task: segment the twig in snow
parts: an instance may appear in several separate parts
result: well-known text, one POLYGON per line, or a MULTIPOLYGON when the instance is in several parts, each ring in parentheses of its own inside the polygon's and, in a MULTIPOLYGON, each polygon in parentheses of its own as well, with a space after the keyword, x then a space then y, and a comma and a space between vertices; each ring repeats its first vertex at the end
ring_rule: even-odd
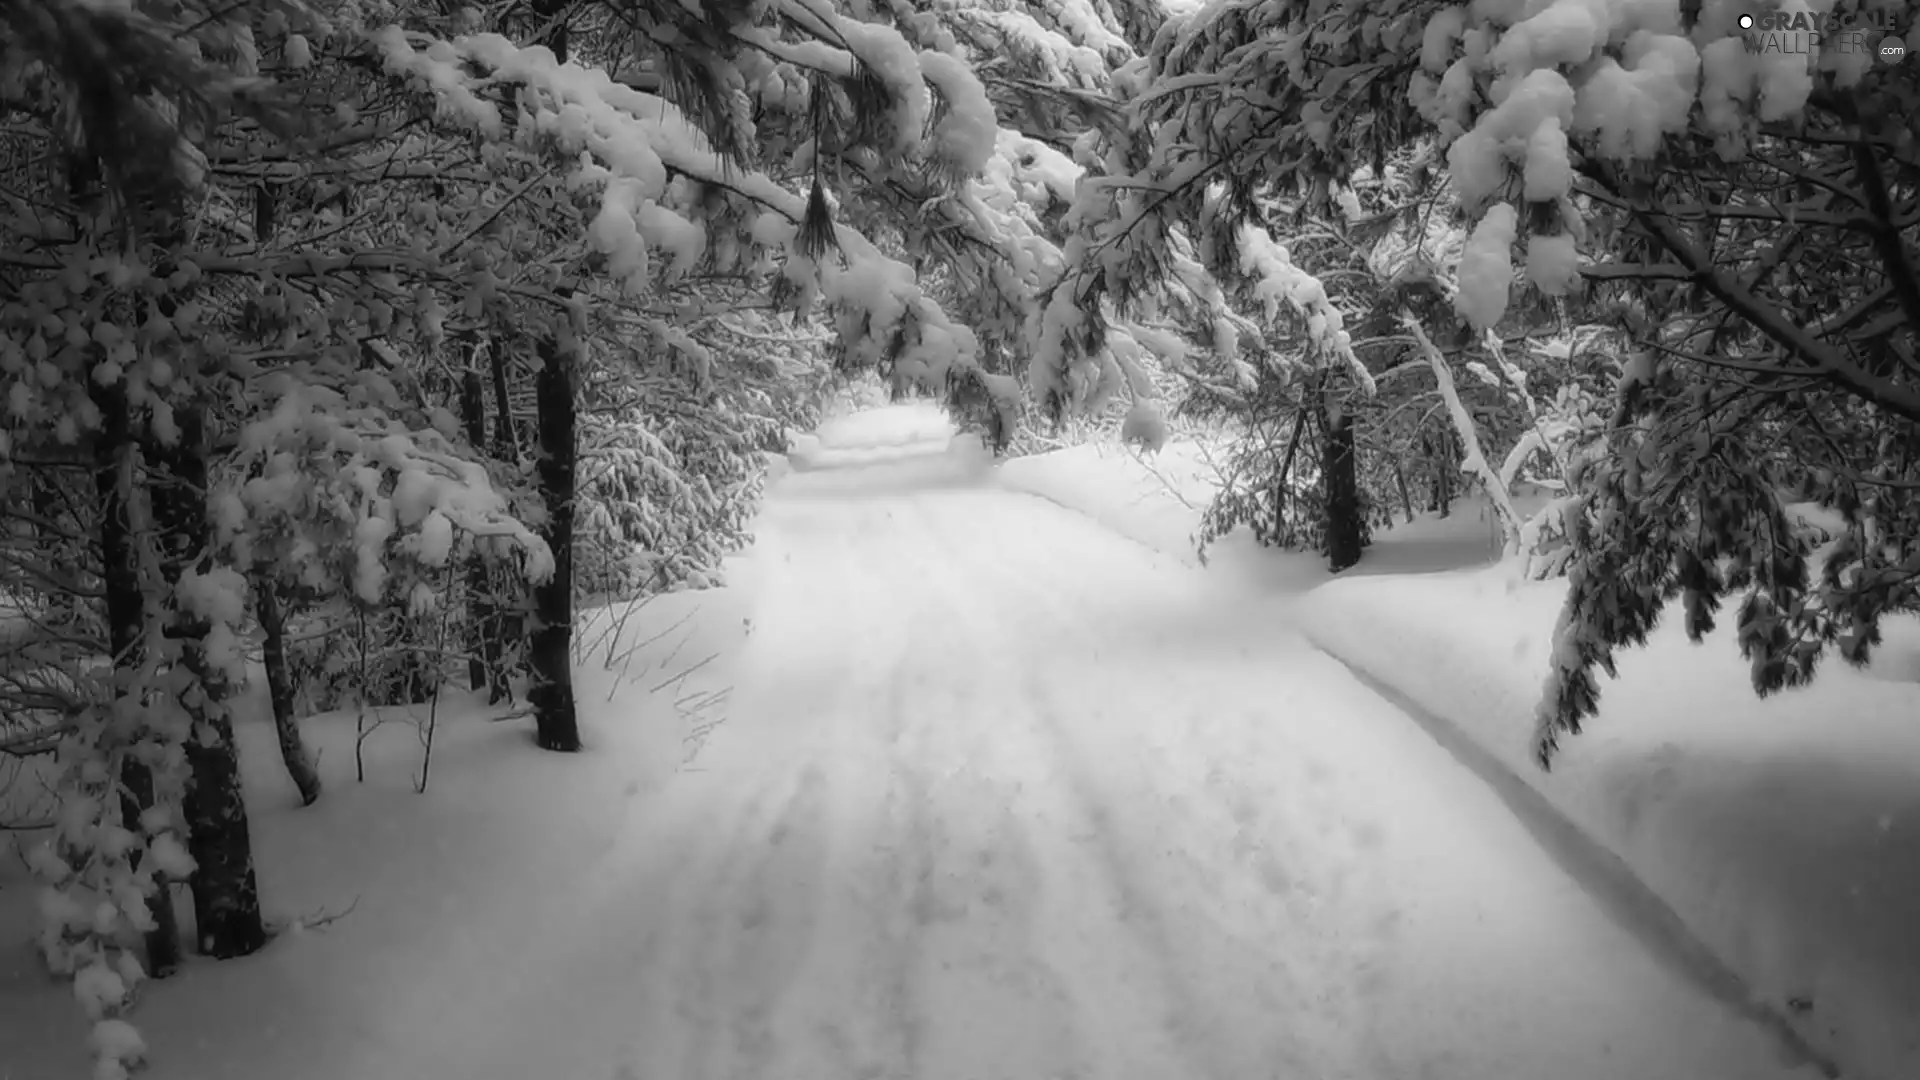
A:
POLYGON ((328 913, 323 910, 320 914, 307 918, 298 920, 294 923, 301 931, 323 929, 350 914, 356 909, 360 898, 358 895, 344 908, 336 912, 328 913))
MULTIPOLYGON (((727 719, 727 715, 723 713, 716 717, 691 720, 683 740, 686 750, 681 763, 682 770, 697 771, 686 768, 698 755, 711 733, 727 719)), ((725 702, 730 694, 730 688, 721 688, 716 690, 691 694, 675 701, 676 712, 684 718, 697 716, 725 702), (689 707, 688 702, 698 702, 689 707)))
POLYGON ((650 689, 649 693, 658 692, 682 681, 718 658, 719 653, 710 655, 667 679, 650 689))
POLYGON ((1199 508, 1186 498, 1157 467, 1150 463, 1143 452, 1130 447, 1129 452, 1149 474, 1159 481, 1163 488, 1189 510, 1198 510, 1199 508))

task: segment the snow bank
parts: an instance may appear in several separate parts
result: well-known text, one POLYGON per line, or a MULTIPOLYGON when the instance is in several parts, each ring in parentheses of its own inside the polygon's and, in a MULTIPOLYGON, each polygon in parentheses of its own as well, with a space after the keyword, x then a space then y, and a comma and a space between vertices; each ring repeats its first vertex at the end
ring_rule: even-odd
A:
POLYGON ((1896 625, 1874 668, 1862 674, 1833 663, 1808 689, 1757 700, 1728 632, 1693 647, 1675 621, 1655 634, 1647 648, 1622 652, 1619 680, 1605 684, 1600 715, 1564 749, 1550 775, 1531 761, 1532 714, 1563 589, 1559 583, 1517 584, 1504 570, 1343 579, 1318 587, 1299 602, 1300 621, 1314 643, 1424 706, 1479 743, 1593 837, 1619 854, 1704 942, 1748 982, 1755 996, 1854 1078, 1885 1080, 1920 1074, 1920 874, 1920 626, 1896 625))
POLYGON ((867 446, 827 447, 811 436, 803 436, 793 440, 786 458, 789 467, 794 471, 808 471, 853 468, 915 458, 940 456, 945 453, 947 442, 905 444, 896 446, 867 446))
POLYGON ((1091 443, 1003 462, 996 474, 1000 486, 1028 494, 1090 517, 1107 528, 1138 543, 1189 564, 1197 564, 1194 540, 1202 515, 1218 484, 1206 447, 1190 439, 1174 439, 1157 454, 1141 456, 1113 442, 1091 443))
MULTIPOLYGON (((1159 454, 1142 456, 1112 442, 1092 443, 1003 462, 997 473, 998 483, 1086 516, 1136 542, 1192 565, 1198 563, 1194 542, 1205 510, 1221 480, 1212 463, 1226 459, 1225 443, 1187 437, 1171 440, 1159 454)), ((1502 538, 1498 517, 1483 495, 1462 496, 1448 517, 1428 513, 1379 533, 1349 576, 1429 572, 1492 564, 1501 556, 1502 538)), ((1306 589, 1326 578, 1325 560, 1312 552, 1291 552, 1259 547, 1244 528, 1210 545, 1206 565, 1239 584, 1254 583, 1263 591, 1306 589)), ((1528 514, 1545 498, 1530 493, 1514 500, 1528 514)))

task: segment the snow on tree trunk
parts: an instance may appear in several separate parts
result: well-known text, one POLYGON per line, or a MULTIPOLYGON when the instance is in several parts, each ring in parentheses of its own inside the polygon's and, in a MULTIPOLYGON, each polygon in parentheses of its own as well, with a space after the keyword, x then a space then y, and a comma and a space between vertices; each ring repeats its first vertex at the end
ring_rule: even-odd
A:
POLYGON ((284 614, 272 582, 264 577, 255 583, 256 615, 263 632, 263 661, 272 713, 282 760, 300 795, 303 805, 312 805, 320 797, 322 785, 313 760, 305 745, 295 717, 295 696, 286 650, 284 614))
POLYGON ((184 802, 190 853, 196 865, 190 879, 199 951, 223 960, 257 952, 266 942, 228 702, 232 689, 228 658, 209 650, 216 625, 208 607, 233 596, 240 579, 213 577, 213 532, 207 511, 209 488, 207 430, 201 408, 187 404, 176 411, 177 435, 173 444, 150 447, 150 462, 158 471, 153 490, 154 519, 162 549, 162 571, 175 600, 168 636, 179 641, 181 663, 193 681, 180 693, 193 725, 185 750, 191 775, 184 802))
MULTIPOLYGON (((145 602, 141 587, 139 562, 130 517, 134 450, 127 397, 122 384, 103 385, 96 378, 89 383, 89 395, 101 417, 94 450, 94 476, 99 514, 99 536, 108 639, 118 686, 115 710, 140 707, 129 699, 144 665, 142 643, 145 626, 145 602)), ((162 978, 179 969, 182 953, 171 890, 164 874, 155 873, 155 889, 146 899, 153 926, 144 933, 145 969, 151 977, 162 978)), ((135 753, 122 756, 120 770, 122 828, 143 836, 142 816, 155 805, 156 786, 150 766, 135 753)))
POLYGON ((542 533, 555 561, 551 577, 533 588, 534 616, 528 651, 533 680, 528 694, 535 713, 537 743, 544 749, 567 752, 579 750, 580 742, 571 673, 572 559, 574 503, 576 480, 576 421, 573 388, 573 353, 549 337, 541 339, 538 348, 541 364, 537 382, 538 442, 537 478, 549 516, 542 533))
POLYGON ((1366 540, 1357 476, 1355 435, 1352 413, 1336 404, 1328 407, 1323 400, 1321 416, 1323 435, 1323 477, 1327 534, 1327 549, 1330 571, 1337 573, 1356 565, 1361 559, 1366 540))

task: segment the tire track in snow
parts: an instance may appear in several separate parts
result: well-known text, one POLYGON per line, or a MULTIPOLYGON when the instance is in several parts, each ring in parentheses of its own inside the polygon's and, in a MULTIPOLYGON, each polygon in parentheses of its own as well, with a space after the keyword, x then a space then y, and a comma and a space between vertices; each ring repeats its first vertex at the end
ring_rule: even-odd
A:
MULTIPOLYGON (((920 576, 917 596, 937 630, 916 657, 933 686, 921 713, 916 759, 929 773, 929 859, 923 869, 917 908, 923 941, 921 1014, 926 1035, 925 1067, 912 1075, 930 1080, 976 1080, 981 1077, 1031 1077, 1060 1080, 1083 1077, 1086 1052, 1073 1016, 1067 980, 1041 956, 1037 912, 1044 875, 1016 799, 1030 783, 1034 754, 1018 754, 1018 718, 995 706, 998 687, 990 676, 990 654, 982 647, 996 630, 971 616, 977 600, 956 590, 951 576, 920 576)), ((924 524, 921 532, 932 539, 936 562, 952 556, 936 528, 924 524)), ((927 507, 916 501, 914 514, 925 522, 927 507)))
MULTIPOLYGON (((1169 845, 1156 853, 1140 812, 1128 813, 1091 770, 1069 767, 1071 789, 1094 826, 1088 840, 1122 904, 1126 925, 1149 953, 1172 996, 1167 1024, 1176 1042, 1192 1054, 1194 1067, 1215 1080, 1235 1080, 1250 1075, 1307 1075, 1322 1079, 1354 1074, 1357 1054, 1347 1034, 1360 1027, 1348 987, 1326 983, 1360 967, 1354 957, 1325 947, 1283 918, 1261 918, 1262 908, 1285 907, 1285 902, 1222 881, 1216 865, 1183 879, 1174 872, 1197 869, 1195 859, 1181 857, 1204 844, 1203 833, 1187 815, 1171 815, 1157 838, 1169 845), (1156 883, 1179 882, 1176 891, 1195 892, 1196 880, 1214 887, 1204 891, 1225 902, 1199 908, 1163 895, 1156 883)), ((1063 746, 1062 759, 1072 761, 1084 744, 1070 733, 1059 696, 1031 671, 1022 683, 1044 723, 1063 746)))
POLYGON ((792 991, 814 940, 824 867, 825 777, 818 762, 805 764, 759 845, 763 845, 741 879, 728 883, 729 903, 715 896, 711 907, 728 915, 719 931, 725 943, 719 1000, 729 1016, 730 1049, 739 1057, 723 1075, 732 1078, 766 1078, 777 1060, 773 1017, 792 991))
MULTIPOLYGON (((1115 674, 1153 672, 1153 660, 1128 668, 1119 655, 1103 665, 1100 652, 1116 653, 1114 628, 1089 624, 1089 599, 1064 589, 1072 573, 1036 575, 1006 560, 992 560, 978 568, 1009 586, 981 590, 1052 625, 1052 668, 1046 672, 1031 658, 1009 658, 1026 698, 1059 748, 1054 755, 1094 825, 1094 846, 1109 878, 1133 916, 1128 921, 1174 992, 1173 1025, 1185 1045, 1198 1047, 1196 1065, 1222 1080, 1244 1076, 1255 1061, 1287 1060, 1291 1070, 1332 1077, 1356 1068, 1365 1052, 1356 1042, 1366 983, 1391 935, 1391 921, 1348 918, 1364 892, 1355 893, 1352 879, 1370 869, 1351 857, 1289 876, 1252 833, 1270 831, 1271 811, 1217 764, 1203 775, 1184 777, 1170 771, 1180 756, 1100 755, 1094 751, 1125 742, 1110 729, 1091 743, 1067 718, 1111 705, 1104 727, 1121 727, 1153 714, 1154 703, 1172 706, 1160 720, 1186 719, 1195 702, 1210 700, 1200 685, 1190 697, 1115 674), (1176 869, 1207 882, 1211 894, 1231 901, 1210 911, 1170 911, 1168 901, 1151 899, 1151 882, 1168 882, 1176 869), (1122 809, 1141 801, 1101 793, 1102 781, 1086 763, 1104 760, 1128 790, 1151 795, 1174 813, 1156 822, 1122 809), (1231 1018, 1198 991, 1229 969, 1244 983, 1231 1018), (1261 1031, 1261 1013, 1288 1017, 1293 1036, 1238 1048, 1249 1032, 1261 1031), (1204 814, 1177 793, 1183 790, 1205 792, 1217 800, 1216 814, 1204 814), (1156 834, 1188 841, 1158 855, 1143 849, 1142 838, 1156 834), (1058 689, 1062 674, 1083 675, 1071 702, 1058 689), (1353 975, 1340 986, 1326 986, 1327 975, 1344 971, 1353 975), (1303 923, 1338 932, 1335 936, 1300 933, 1303 923), (1208 850, 1213 860, 1193 857, 1196 850, 1208 850)), ((1336 808, 1324 794, 1287 809, 1306 810, 1322 828, 1343 824, 1336 808)), ((1296 836, 1295 851, 1327 847, 1296 836)), ((1190 723, 1192 736, 1214 735, 1190 723)))
POLYGON ((792 990, 800 984, 823 932, 821 905, 841 867, 832 849, 836 765, 820 738, 835 735, 876 689, 860 623, 818 627, 822 582, 863 582, 832 565, 775 575, 758 628, 757 652, 789 663, 762 668, 803 680, 801 696, 780 695, 781 681, 754 687, 727 738, 757 741, 754 767, 720 773, 726 785, 753 790, 715 870, 687 889, 663 927, 694 928, 680 951, 677 1014, 693 1034, 676 1076, 733 1080, 767 1075, 787 1052, 786 1020, 796 1004, 792 990), (793 644, 819 642, 822 628, 836 647, 823 652, 834 661, 824 672, 791 666, 793 644))
POLYGON ((1105 803, 1094 795, 1075 755, 1082 749, 1064 741, 1049 697, 1035 693, 1026 659, 1012 655, 1003 643, 1008 627, 1021 627, 1020 639, 1058 641, 1032 630, 1025 605, 1007 603, 1027 591, 1023 580, 1015 591, 994 587, 1009 580, 1003 567, 979 567, 985 547, 954 545, 951 530, 934 521, 927 534, 940 539, 946 556, 970 565, 966 573, 948 576, 981 586, 955 598, 953 615, 968 626, 980 683, 1008 700, 994 715, 997 730, 1025 732, 1023 762, 1045 762, 1034 782, 1022 785, 1020 817, 1033 844, 1049 841, 1039 863, 1047 868, 1048 915, 1057 933, 1040 951, 1057 955, 1053 968, 1071 972, 1084 995, 1076 1003, 1089 1036, 1083 1045, 1104 1055, 1090 1064, 1091 1075, 1106 1077, 1202 1073, 1217 1080, 1240 1080, 1211 1061, 1203 1040, 1187 1036, 1201 1012, 1193 982, 1179 965, 1172 940, 1160 931, 1156 909, 1112 844, 1111 818, 1105 803))
MULTIPOLYGON (((653 933, 674 935, 667 947, 676 960, 674 1013, 689 1036, 678 1075, 694 1080, 736 1080, 737 1066, 730 1060, 729 1045, 754 1033, 746 1028, 754 1014, 755 972, 739 963, 742 955, 771 951, 766 934, 792 924, 783 919, 770 930, 754 905, 762 902, 771 875, 769 843, 784 814, 791 812, 808 794, 810 772, 800 772, 782 787, 767 783, 753 785, 756 792, 719 842, 725 848, 705 874, 691 872, 653 933)), ((782 906, 801 898, 787 896, 782 906)))
MULTIPOLYGON (((916 1075, 922 1034, 916 1017, 914 976, 921 944, 910 916, 915 866, 923 857, 927 831, 925 781, 917 762, 909 687, 900 678, 926 637, 923 614, 900 606, 896 592, 903 570, 893 551, 872 552, 847 543, 834 549, 844 571, 827 579, 858 586, 855 596, 837 597, 854 626, 843 629, 843 649, 858 656, 859 694, 845 700, 838 743, 827 748, 840 779, 834 898, 840 919, 832 945, 844 955, 829 958, 829 965, 851 965, 853 970, 821 985, 842 987, 839 999, 811 1002, 809 1028, 796 1036, 827 1061, 817 1074, 788 1072, 794 1078, 889 1080, 916 1075)), ((881 504, 863 511, 890 521, 895 512, 881 504)), ((886 527, 877 522, 857 535, 884 534, 886 527)))
MULTIPOLYGON (((786 638, 775 651, 790 658, 827 645, 850 664, 831 679, 838 691, 815 713, 793 718, 815 737, 792 740, 794 758, 766 761, 767 770, 812 768, 821 778, 819 820, 809 826, 826 840, 819 855, 817 913, 796 987, 803 988, 762 1010, 768 1019, 750 1035, 764 1049, 752 1063, 783 1080, 886 1080, 914 1075, 920 1037, 912 1006, 919 942, 912 916, 916 865, 926 848, 924 779, 919 772, 909 685, 902 679, 924 636, 924 620, 888 593, 901 574, 896 559, 852 545, 815 543, 791 573, 817 585, 782 598, 786 638)), ((758 688, 761 710, 786 708, 777 679, 758 688)), ((893 517, 884 503, 841 510, 870 518, 893 517)), ((778 892, 761 891, 770 904, 786 902, 778 892)), ((884 531, 877 520, 859 536, 884 531)), ((794 671, 794 675, 815 684, 808 672, 794 671)))
MULTIPOLYGON (((1424 817, 1386 833, 1364 822, 1345 822, 1363 854, 1366 876, 1376 887, 1350 891, 1349 898, 1367 903, 1372 910, 1365 921, 1343 920, 1354 939, 1357 977, 1348 981, 1349 1006, 1364 1023, 1365 1043, 1354 1048, 1352 1062, 1373 1080, 1414 1076, 1450 1080, 1487 1075, 1487 1069, 1517 1066, 1534 1073, 1556 1058, 1556 1042, 1524 1030, 1531 1014, 1532 1024, 1565 1025, 1564 1017, 1534 1014, 1533 1010, 1576 1004, 1593 991, 1591 984, 1561 975, 1541 975, 1539 989, 1531 997, 1525 987, 1533 983, 1523 962, 1511 969, 1518 986, 1485 986, 1505 1008, 1410 996, 1409 991, 1471 990, 1475 981, 1486 977, 1468 955, 1459 975, 1435 980, 1431 966, 1436 954, 1444 955, 1446 943, 1434 935, 1436 911, 1456 919, 1499 912, 1522 926, 1522 936, 1546 929, 1509 899, 1477 903, 1428 857, 1408 860, 1410 842, 1431 853, 1435 841, 1448 842, 1424 817), (1438 1017, 1452 1017, 1484 1030, 1481 1042, 1455 1042, 1460 1036, 1438 1017), (1431 1041, 1423 1045, 1408 1042, 1408 1034, 1390 1017, 1413 1022, 1431 1041), (1416 868, 1414 881, 1386 880, 1384 872, 1403 863, 1416 868), (1406 895, 1406 886, 1437 886, 1438 897, 1430 905, 1422 894, 1406 895), (1416 933, 1403 948, 1395 945, 1403 918, 1416 933), (1397 857, 1385 857, 1389 848, 1398 848, 1397 857)), ((1604 1026, 1583 1032, 1573 1025, 1562 1032, 1597 1052, 1611 1055, 1616 1051, 1608 1036, 1633 1043, 1644 1034, 1650 1041, 1622 1048, 1620 1066, 1641 1075, 1698 1075, 1697 1067, 1718 1055, 1737 1074, 1756 1075, 1765 1071, 1749 1035, 1703 1038, 1693 1033, 1701 1026, 1739 1025, 1739 1010, 1716 1011, 1678 991, 1688 979, 1670 985, 1651 975, 1671 959, 1636 952, 1634 959, 1604 962, 1597 976, 1627 996, 1606 1004, 1604 1026), (1662 1004, 1631 1005, 1635 1000, 1662 1004)), ((1373 763, 1370 752, 1385 752, 1387 759, 1412 764, 1425 754, 1388 728, 1378 697, 1359 685, 1320 684, 1310 703, 1335 717, 1350 715, 1362 728, 1355 743, 1318 717, 1303 730, 1320 732, 1310 742, 1341 749, 1339 760, 1356 766, 1335 790, 1315 802, 1321 812, 1331 811, 1337 825, 1341 807, 1374 804, 1410 808, 1461 793, 1458 784, 1421 773, 1420 794, 1409 804, 1364 774, 1373 763)), ((1065 578, 1080 587, 1076 596, 1042 566, 1040 573, 1026 572, 1033 596, 1053 595, 1055 616, 1064 623, 1085 622, 1085 611, 1113 612, 1112 598, 1087 589, 1087 579, 1065 578)), ((1176 659, 1177 680, 1204 694, 1203 677, 1209 666, 1224 672, 1234 666, 1231 661, 1184 654, 1176 659)), ((1554 886, 1537 874, 1526 856, 1486 863, 1482 853, 1480 866, 1498 866, 1518 875, 1511 883, 1527 893, 1551 892, 1554 886)), ((1520 958, 1510 944, 1495 937, 1483 943, 1497 972, 1520 958)), ((1323 660, 1295 633, 1265 641, 1323 660)), ((1286 665, 1294 679, 1312 679, 1314 665, 1302 665, 1303 654, 1286 665)), ((1458 824, 1471 824, 1480 811, 1464 801, 1458 808, 1458 824)), ((1595 898, 1589 892, 1564 914, 1578 919, 1595 898)), ((1593 1069, 1592 1059, 1566 1056, 1561 1065, 1593 1069)), ((1579 947, 1561 948, 1557 938, 1547 952, 1555 957, 1577 952, 1579 947)), ((1597 935, 1592 927, 1582 926, 1572 931, 1589 940, 1597 935)), ((1041 564, 1030 551, 1015 549, 1031 565, 1041 564)), ((1615 946, 1633 948, 1631 933, 1615 946)), ((1577 874, 1565 886, 1578 889, 1577 874)), ((1449 822, 1457 815, 1451 811, 1440 819, 1449 822)), ((1503 817, 1496 828, 1511 824, 1503 817)), ((1488 882, 1499 890, 1505 882, 1488 882)))
POLYGON ((915 914, 920 898, 919 883, 931 858, 927 848, 932 829, 926 779, 918 760, 916 730, 910 719, 914 708, 900 670, 911 662, 922 641, 923 615, 911 614, 898 651, 890 660, 886 692, 880 707, 887 722, 885 743, 889 777, 885 800, 885 820, 898 826, 892 845, 880 849, 879 875, 864 892, 870 919, 880 933, 869 943, 869 959, 884 990, 881 1003, 886 1024, 882 1031, 885 1053, 904 1077, 918 1077, 924 1034, 917 1006, 917 972, 922 945, 915 914))

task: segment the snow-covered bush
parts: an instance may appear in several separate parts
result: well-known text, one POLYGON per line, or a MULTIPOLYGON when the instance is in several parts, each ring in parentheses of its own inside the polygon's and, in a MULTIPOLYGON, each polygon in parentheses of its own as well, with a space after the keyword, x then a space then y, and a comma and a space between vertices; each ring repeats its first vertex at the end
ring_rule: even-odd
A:
POLYGON ((342 690, 350 689, 364 705, 423 702, 438 683, 447 660, 439 653, 445 642, 420 640, 419 624, 449 605, 465 578, 454 571, 470 558, 513 567, 534 581, 552 573, 552 555, 534 530, 511 513, 506 497, 495 491, 486 466, 446 431, 410 428, 363 386, 335 389, 288 373, 272 379, 280 401, 272 412, 242 427, 229 465, 235 480, 212 500, 218 538, 253 579, 297 599, 293 611, 307 625, 290 657, 315 710, 344 705, 342 690))

